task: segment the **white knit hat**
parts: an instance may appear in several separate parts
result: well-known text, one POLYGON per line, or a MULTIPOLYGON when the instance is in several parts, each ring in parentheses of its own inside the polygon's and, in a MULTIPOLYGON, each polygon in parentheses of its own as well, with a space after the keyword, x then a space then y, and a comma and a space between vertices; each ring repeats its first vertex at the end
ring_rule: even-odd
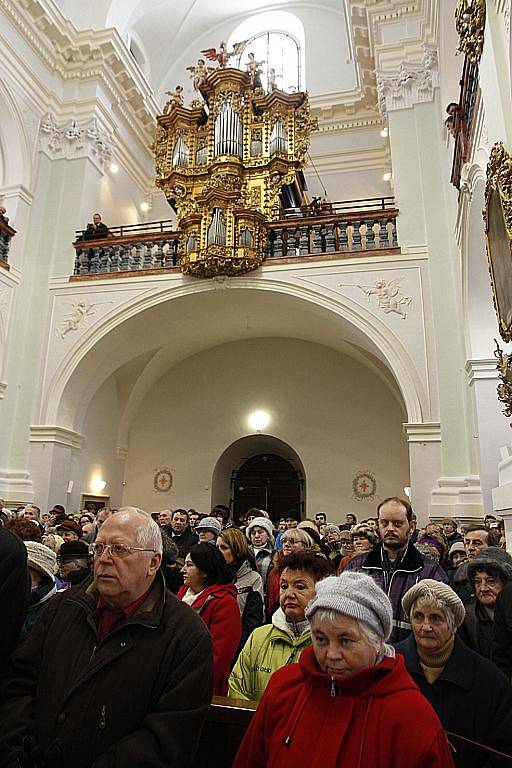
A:
POLYGON ((269 536, 273 536, 273 527, 272 522, 270 519, 263 517, 256 517, 248 524, 246 528, 246 534, 248 539, 250 536, 250 532, 253 528, 257 526, 263 528, 267 532, 269 536))
POLYGON ((198 532, 202 530, 208 531, 218 536, 222 533, 222 526, 218 519, 214 517, 209 516, 202 519, 195 527, 195 532, 198 532))
POLYGON ((333 610, 347 616, 363 622, 385 640, 389 638, 392 628, 393 613, 391 603, 388 597, 372 578, 364 574, 353 571, 343 571, 339 577, 331 576, 316 583, 316 594, 304 613, 310 622, 314 613, 319 609, 333 610))
POLYGON ((27 566, 54 580, 56 557, 55 552, 45 545, 38 542, 26 541, 24 543, 27 550, 27 566))

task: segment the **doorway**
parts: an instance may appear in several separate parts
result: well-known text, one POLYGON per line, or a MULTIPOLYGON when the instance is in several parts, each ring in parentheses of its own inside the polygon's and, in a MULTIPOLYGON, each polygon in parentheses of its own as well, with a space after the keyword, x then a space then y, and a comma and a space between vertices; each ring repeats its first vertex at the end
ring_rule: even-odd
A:
POLYGON ((268 511, 275 523, 291 508, 297 509, 302 514, 302 492, 303 480, 299 471, 293 467, 291 463, 278 455, 265 453, 248 459, 238 470, 233 471, 231 483, 232 487, 233 511, 234 517, 237 522, 241 514, 252 507, 257 507, 268 511))
POLYGON ((290 508, 296 508, 303 518, 306 500, 306 487, 304 467, 299 456, 290 445, 271 435, 257 434, 241 438, 230 445, 218 459, 212 478, 212 504, 223 503, 230 507, 233 519, 237 522, 241 513, 254 506, 266 510, 275 522, 290 508))

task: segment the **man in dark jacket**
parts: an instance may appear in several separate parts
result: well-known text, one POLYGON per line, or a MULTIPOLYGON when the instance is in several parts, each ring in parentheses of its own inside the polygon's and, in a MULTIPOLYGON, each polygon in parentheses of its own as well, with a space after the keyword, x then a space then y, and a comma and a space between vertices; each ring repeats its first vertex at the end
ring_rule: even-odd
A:
POLYGON ((163 529, 166 533, 178 547, 179 557, 184 560, 191 547, 199 541, 198 536, 190 531, 188 512, 184 509, 177 509, 173 512, 170 526, 164 526, 163 529))
POLYGON ((161 531, 149 515, 133 508, 125 508, 105 521, 94 545, 94 579, 54 597, 29 637, 13 655, 11 672, 3 687, 0 708, 0 765, 4 768, 23 766, 27 750, 32 764, 41 759, 50 767, 66 768, 162 768, 191 765, 212 692, 213 663, 211 638, 201 619, 187 605, 177 600, 165 587, 163 577, 158 573, 162 555, 161 531))
POLYGON ((0 525, 0 611, 1 619, 0 642, 0 677, 2 674, 8 661, 10 653, 14 650, 26 616, 30 589, 27 562, 27 551, 21 539, 0 525))
POLYGON ((353 557, 344 568, 368 574, 386 592, 393 606, 393 629, 390 640, 394 643, 406 638, 411 633, 411 625, 404 614, 401 603, 404 593, 418 581, 428 578, 448 583, 446 575, 435 559, 430 560, 419 552, 414 545, 409 542, 413 527, 413 512, 409 501, 397 497, 390 497, 378 505, 379 530, 382 541, 369 552, 353 557))

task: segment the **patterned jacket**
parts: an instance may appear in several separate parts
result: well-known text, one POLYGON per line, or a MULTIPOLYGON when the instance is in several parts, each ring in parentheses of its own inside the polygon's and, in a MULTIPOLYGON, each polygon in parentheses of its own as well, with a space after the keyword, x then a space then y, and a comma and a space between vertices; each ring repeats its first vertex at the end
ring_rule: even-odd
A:
POLYGON ((411 625, 404 614, 401 603, 403 595, 415 584, 424 579, 432 579, 443 582, 448 584, 448 578, 443 570, 436 561, 420 553, 413 544, 409 543, 396 569, 390 574, 386 569, 383 555, 382 544, 378 544, 368 553, 353 557, 345 567, 345 571, 356 571, 364 573, 372 577, 377 584, 386 592, 392 604, 393 610, 393 629, 389 643, 395 643, 407 638, 411 631, 411 625))

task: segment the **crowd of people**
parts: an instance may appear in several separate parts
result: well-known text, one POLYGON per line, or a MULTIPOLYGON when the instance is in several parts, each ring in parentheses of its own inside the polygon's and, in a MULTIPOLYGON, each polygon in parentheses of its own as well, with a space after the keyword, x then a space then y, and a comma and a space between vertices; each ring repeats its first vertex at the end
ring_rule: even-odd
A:
POLYGON ((89 509, 71 515, 59 504, 46 513, 33 504, 9 510, 0 499, 0 597, 3 620, 0 636, 0 765, 9 768, 94 768, 191 765, 212 695, 253 702, 256 710, 233 765, 237 768, 324 766, 356 768, 418 767, 499 768, 512 765, 512 557, 507 553, 503 523, 489 514, 482 524, 462 526, 452 517, 418 529, 410 501, 395 496, 381 501, 373 517, 358 522, 352 513, 336 525, 322 512, 306 520, 294 508, 274 522, 266 510, 251 508, 234 524, 229 507, 217 504, 207 515, 183 508, 148 513, 134 507, 89 509))

